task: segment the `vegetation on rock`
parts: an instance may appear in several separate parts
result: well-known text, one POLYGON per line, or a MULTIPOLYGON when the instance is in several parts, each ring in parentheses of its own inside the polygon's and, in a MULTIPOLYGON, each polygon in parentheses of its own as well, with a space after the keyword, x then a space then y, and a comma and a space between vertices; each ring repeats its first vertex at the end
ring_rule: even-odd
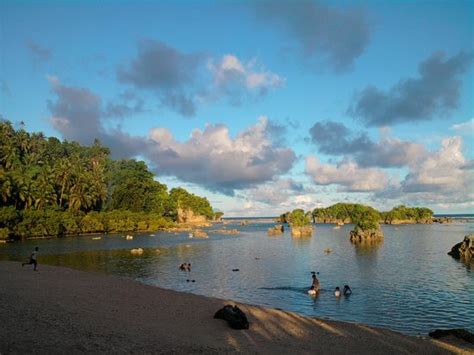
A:
POLYGON ((312 232, 311 220, 308 214, 307 214, 301 209, 296 209, 287 215, 287 220, 290 225, 291 229, 291 235, 295 237, 311 236, 312 232))
MULTIPOLYGON (((325 223, 359 223, 363 220, 367 220, 367 223, 374 224, 375 219, 379 223, 395 224, 398 223, 432 223, 433 211, 427 208, 421 207, 407 207, 403 205, 397 206, 387 212, 380 212, 369 206, 359 204, 343 203, 338 203, 326 208, 317 208, 313 210, 312 214, 314 222, 325 223)), ((364 226, 366 229, 368 226, 364 226)))

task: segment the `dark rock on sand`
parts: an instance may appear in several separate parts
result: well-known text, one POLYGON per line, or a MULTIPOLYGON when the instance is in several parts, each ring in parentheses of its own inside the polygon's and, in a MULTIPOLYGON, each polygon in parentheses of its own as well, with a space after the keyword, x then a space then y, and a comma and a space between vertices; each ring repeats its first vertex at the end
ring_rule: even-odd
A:
POLYGON ((457 338, 461 339, 469 343, 474 344, 474 334, 465 329, 460 328, 458 329, 437 329, 434 331, 429 333, 429 336, 436 339, 439 339, 443 337, 449 336, 453 336, 457 338))
POLYGON ((241 309, 236 306, 226 305, 221 309, 216 312, 214 316, 215 319, 222 319, 226 320, 233 329, 249 329, 249 323, 246 315, 241 309))

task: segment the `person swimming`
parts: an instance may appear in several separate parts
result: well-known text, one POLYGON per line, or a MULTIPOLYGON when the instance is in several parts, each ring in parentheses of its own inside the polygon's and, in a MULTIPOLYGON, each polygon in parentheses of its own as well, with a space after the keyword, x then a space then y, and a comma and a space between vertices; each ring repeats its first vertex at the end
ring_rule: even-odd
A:
POLYGON ((350 287, 348 286, 350 285, 345 285, 343 289, 343 294, 344 296, 348 296, 352 294, 352 291, 350 287))
POLYGON ((335 291, 334 293, 336 297, 340 297, 341 296, 341 292, 339 287, 337 287, 336 286, 335 291))
POLYGON ((316 295, 317 293, 317 292, 314 286, 311 286, 309 290, 308 289, 308 294, 311 295, 316 295))

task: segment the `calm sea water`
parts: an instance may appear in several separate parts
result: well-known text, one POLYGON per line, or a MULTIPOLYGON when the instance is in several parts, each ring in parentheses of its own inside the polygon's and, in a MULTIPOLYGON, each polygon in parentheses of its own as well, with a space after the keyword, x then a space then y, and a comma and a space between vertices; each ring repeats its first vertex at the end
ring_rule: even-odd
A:
POLYGON ((91 236, 22 242, 0 245, 0 259, 24 260, 35 245, 40 247, 39 262, 129 277, 144 283, 171 289, 277 308, 322 318, 359 322, 412 334, 425 334, 433 329, 462 327, 474 331, 474 264, 468 265, 455 260, 446 254, 454 244, 462 240, 465 235, 474 231, 474 223, 462 223, 426 225, 384 226, 385 240, 376 246, 356 246, 350 243, 348 235, 352 226, 347 225, 338 230, 333 229, 333 225, 318 224, 312 238, 294 239, 286 232, 281 236, 267 237, 266 230, 271 224, 259 223, 242 226, 236 223, 225 227, 241 229, 242 233, 236 236, 211 234, 209 239, 190 239, 186 233, 135 234, 134 240, 128 241, 121 235, 102 236, 102 240, 93 240, 91 236), (311 271, 318 271, 323 291, 316 297, 310 297, 306 292, 311 282, 311 271), (354 291, 350 297, 334 298, 333 289, 348 283, 354 291), (181 262, 191 262, 193 266, 190 273, 177 271, 181 262), (129 249, 142 247, 146 251, 140 256, 131 256, 129 249), (332 252, 327 254, 323 251, 331 247, 332 252))

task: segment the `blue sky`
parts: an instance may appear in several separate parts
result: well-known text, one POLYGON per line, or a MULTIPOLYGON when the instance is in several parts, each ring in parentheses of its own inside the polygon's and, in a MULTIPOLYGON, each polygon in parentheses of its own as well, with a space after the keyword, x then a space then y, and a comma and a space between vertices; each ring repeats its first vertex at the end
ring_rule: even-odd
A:
POLYGON ((161 181, 172 187, 180 185, 209 198, 213 205, 228 215, 274 215, 296 207, 310 209, 342 201, 363 202, 384 210, 401 203, 427 206, 439 213, 474 212, 473 142, 474 4, 468 1, 281 1, 277 2, 211 1, 63 1, 2 1, 0 5, 0 115, 15 123, 24 121, 26 129, 88 144, 96 137, 112 148, 114 157, 138 157, 147 161, 161 181))

